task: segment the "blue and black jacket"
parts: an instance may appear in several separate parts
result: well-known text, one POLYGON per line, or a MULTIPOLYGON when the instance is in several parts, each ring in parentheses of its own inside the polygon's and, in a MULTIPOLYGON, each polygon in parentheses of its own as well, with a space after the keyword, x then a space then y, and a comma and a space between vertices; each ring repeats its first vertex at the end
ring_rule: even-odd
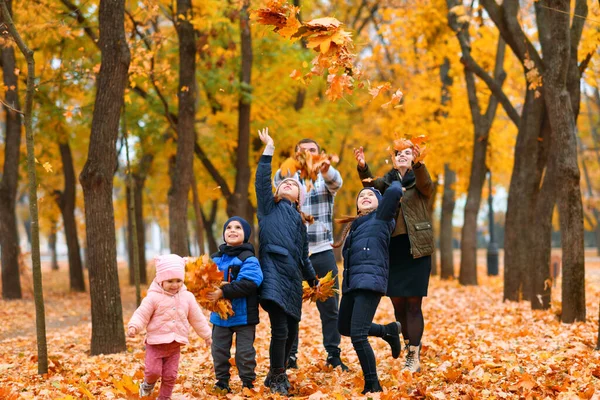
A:
POLYGON ((224 275, 224 281, 229 282, 221 287, 224 298, 231 300, 233 310, 235 314, 227 319, 221 319, 217 313, 212 312, 210 316, 210 322, 215 325, 223 327, 228 327, 244 325, 256 325, 259 321, 258 298, 258 288, 263 280, 263 274, 252 244, 246 243, 239 246, 229 246, 225 244, 221 245, 218 252, 210 256, 224 275))

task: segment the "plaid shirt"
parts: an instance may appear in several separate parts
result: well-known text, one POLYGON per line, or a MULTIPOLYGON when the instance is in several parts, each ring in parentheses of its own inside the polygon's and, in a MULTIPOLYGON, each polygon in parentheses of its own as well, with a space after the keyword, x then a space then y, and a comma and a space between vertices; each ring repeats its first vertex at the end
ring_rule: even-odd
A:
MULTIPOLYGON (((305 202, 301 211, 314 217, 314 223, 308 226, 309 253, 314 254, 332 249, 333 235, 333 214, 334 198, 337 192, 341 187, 343 183, 341 175, 332 165, 324 176, 321 172, 314 184, 312 190, 307 194, 305 202)), ((275 174, 274 181, 276 188, 283 179, 279 169, 275 174)), ((299 179, 299 173, 297 173, 299 179)))

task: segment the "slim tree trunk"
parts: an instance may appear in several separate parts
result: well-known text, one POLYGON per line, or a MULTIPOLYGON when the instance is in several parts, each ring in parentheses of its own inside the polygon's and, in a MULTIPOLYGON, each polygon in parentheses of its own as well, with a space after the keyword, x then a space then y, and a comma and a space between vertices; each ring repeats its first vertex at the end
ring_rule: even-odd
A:
MULTIPOLYGON (((145 223, 143 215, 143 193, 147 176, 147 172, 153 162, 154 156, 148 153, 144 153, 141 158, 136 170, 131 172, 134 183, 133 192, 135 222, 138 242, 139 278, 141 284, 147 284, 147 262, 145 252, 145 223)), ((126 198, 128 213, 128 245, 129 285, 135 285, 134 263, 133 256, 134 253, 132 240, 133 236, 133 221, 130 209, 131 194, 128 189, 126 198)))
POLYGON ((449 164, 444 164, 444 189, 442 203, 440 230, 441 275, 441 279, 454 279, 453 238, 453 214, 455 206, 455 194, 454 185, 456 181, 456 173, 450 168, 449 164))
POLYGON ((76 199, 76 177, 73 165, 73 161, 71 149, 68 141, 59 143, 59 147, 63 168, 63 174, 65 183, 64 192, 55 191, 55 198, 62 214, 68 251, 69 268, 70 290, 76 292, 85 292, 85 281, 83 272, 83 268, 77 231, 77 227, 75 215, 76 199))
POLYGON ((117 161, 116 148, 124 90, 127 85, 130 54, 125 37, 124 24, 124 0, 101 0, 99 8, 99 27, 100 33, 99 46, 101 50, 101 65, 97 80, 97 89, 87 161, 80 176, 84 194, 86 223, 87 266, 89 270, 92 322, 91 355, 120 352, 126 350, 116 253, 113 199, 113 177, 117 161))
POLYGON ((201 208, 199 209, 201 218, 202 218, 206 234, 206 238, 208 243, 209 251, 211 254, 218 251, 218 247, 216 239, 214 234, 213 227, 215 222, 218 205, 218 200, 213 200, 211 206, 210 216, 207 218, 201 208))
POLYGON ((51 254, 51 269, 55 271, 59 270, 58 260, 57 253, 57 241, 56 224, 55 220, 52 224, 52 230, 48 237, 48 247, 51 254))
POLYGON ((576 126, 576 115, 579 106, 578 99, 574 102, 568 89, 568 79, 571 56, 570 1, 566 0, 547 1, 547 6, 555 10, 548 10, 536 4, 536 13, 540 35, 540 41, 544 55, 544 98, 552 131, 551 159, 557 164, 555 182, 560 182, 558 193, 558 204, 561 232, 563 276, 562 285, 562 322, 585 321, 584 246, 583 212, 580 185, 580 173, 577 161, 576 126), (573 109, 576 101, 577 110, 573 109), (550 12, 556 10, 561 12, 550 12))
POLYGON ((187 220, 188 196, 192 179, 195 136, 194 126, 196 107, 196 51, 195 32, 190 20, 192 16, 192 7, 191 0, 177 0, 177 8, 176 29, 179 42, 179 75, 178 96, 179 106, 177 126, 177 149, 175 157, 174 168, 171 169, 171 186, 168 197, 169 201, 169 238, 171 252, 183 256, 189 255, 187 220))
POLYGON ((36 318, 36 330, 38 365, 38 374, 42 375, 48 373, 48 362, 45 321, 45 311, 43 295, 40 251, 39 236, 39 224, 37 198, 37 189, 34 148, 33 125, 33 99, 35 91, 35 67, 34 54, 23 41, 15 27, 6 0, 1 0, 2 18, 10 34, 27 62, 27 76, 26 97, 24 115, 26 138, 28 174, 29 184, 29 207, 31 218, 32 237, 31 246, 32 273, 33 277, 36 318))
POLYGON ((200 211, 201 208, 199 200, 199 196, 196 183, 196 179, 194 175, 192 184, 193 202, 195 218, 195 227, 197 244, 199 249, 199 255, 204 254, 205 250, 204 243, 204 225, 202 217, 200 211))
POLYGON ((236 152, 236 178, 234 192, 227 205, 229 216, 236 215, 243 217, 252 225, 254 218, 252 207, 248 197, 250 178, 249 156, 250 134, 251 94, 252 90, 251 83, 251 77, 253 57, 249 15, 250 0, 244 0, 240 15, 241 51, 240 94, 238 105, 238 146, 236 152))
MULTIPOLYGON (((3 107, 6 117, 6 124, 4 145, 5 153, 3 171, 0 187, 0 237, 2 280, 2 299, 18 299, 22 298, 19 269, 19 242, 15 210, 18 180, 21 137, 21 114, 15 110, 21 109, 18 97, 18 78, 15 72, 15 54, 13 46, 8 46, 1 49, 1 63, 3 71, 3 81, 5 89, 5 103, 3 107)), ((8 9, 12 11, 12 0, 5 0, 8 9)), ((7 17, 2 15, 2 22, 7 24, 7 17)))

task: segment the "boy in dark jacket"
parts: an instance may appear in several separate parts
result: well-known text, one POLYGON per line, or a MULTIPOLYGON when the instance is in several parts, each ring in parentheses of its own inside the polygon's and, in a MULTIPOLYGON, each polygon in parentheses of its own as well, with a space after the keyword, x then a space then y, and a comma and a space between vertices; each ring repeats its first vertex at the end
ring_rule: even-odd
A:
POLYGON ((243 387, 253 388, 253 383, 256 377, 255 370, 256 364, 254 344, 256 325, 259 321, 258 298, 258 287, 262 284, 263 276, 258 260, 255 256, 254 247, 248 241, 251 234, 251 228, 248 222, 240 217, 232 217, 224 224, 223 233, 225 244, 221 245, 218 252, 211 256, 214 262, 223 273, 225 282, 220 289, 208 294, 209 299, 215 301, 222 297, 231 300, 234 315, 222 320, 216 312, 211 312, 210 321, 213 325, 211 348, 217 382, 214 389, 223 392, 230 392, 229 382, 231 349, 234 332, 236 336, 236 350, 235 359, 243 387))
POLYGON ((386 325, 379 325, 372 322, 381 297, 386 293, 389 269, 388 246, 395 223, 394 219, 402 193, 402 188, 399 182, 393 182, 383 197, 377 189, 365 188, 360 191, 357 200, 357 217, 348 219, 353 222, 345 228, 341 241, 333 246, 340 246, 343 242, 344 271, 341 302, 338 319, 338 328, 341 335, 350 336, 361 365, 365 382, 363 393, 382 391, 377 375, 375 355, 368 341, 368 336, 381 337, 390 344, 393 358, 398 358, 401 348, 399 335, 400 325, 397 321, 386 325))

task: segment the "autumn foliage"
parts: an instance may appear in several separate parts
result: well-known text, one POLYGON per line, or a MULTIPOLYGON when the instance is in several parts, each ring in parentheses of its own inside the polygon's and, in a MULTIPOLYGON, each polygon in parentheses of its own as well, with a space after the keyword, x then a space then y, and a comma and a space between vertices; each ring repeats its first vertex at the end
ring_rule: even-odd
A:
POLYGON ((186 286, 189 291, 193 293, 201 306, 207 310, 218 313, 222 320, 234 315, 232 307, 231 301, 227 299, 221 298, 216 301, 211 301, 207 299, 206 295, 221 287, 223 280, 223 272, 219 271, 217 265, 212 261, 208 255, 202 255, 201 257, 188 259, 186 266, 186 286))
POLYGON ((319 154, 313 154, 307 151, 299 150, 294 156, 287 159, 281 164, 280 169, 283 175, 292 175, 298 171, 300 172, 300 178, 306 181, 306 190, 309 191, 312 189, 314 183, 317 179, 322 167, 326 163, 337 163, 340 158, 336 155, 328 155, 323 151, 319 154))
POLYGON ((320 301, 324 301, 333 296, 340 291, 334 287, 334 286, 338 278, 333 276, 332 271, 330 271, 323 277, 318 280, 319 284, 312 287, 311 288, 305 280, 303 283, 303 302, 308 300, 313 302, 320 301))

